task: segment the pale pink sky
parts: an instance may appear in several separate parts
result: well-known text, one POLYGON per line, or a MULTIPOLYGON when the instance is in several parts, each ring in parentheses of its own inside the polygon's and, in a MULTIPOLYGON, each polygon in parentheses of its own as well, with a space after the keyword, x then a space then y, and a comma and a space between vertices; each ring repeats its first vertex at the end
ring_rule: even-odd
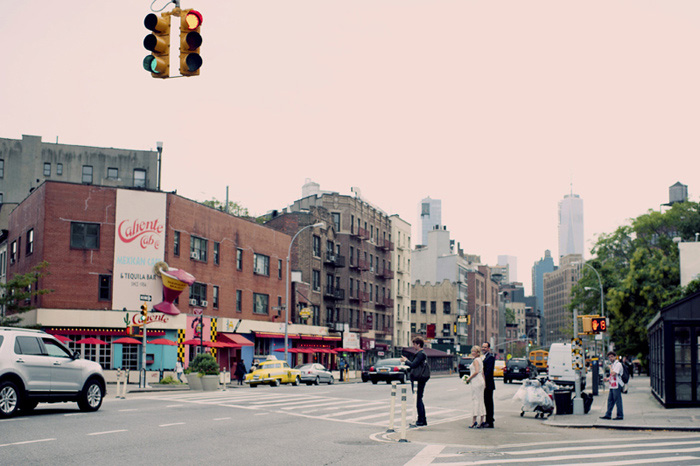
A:
POLYGON ((144 22, 151 0, 126 0, 116 3, 76 1, 0 0, 0 41, 5 44, 0 71, 0 137, 18 138, 27 133, 62 143, 140 149, 155 148, 156 141, 164 141, 163 188, 201 201, 215 196, 223 201, 227 184, 232 198, 258 214, 282 207, 300 197, 305 178, 310 177, 325 189, 347 194, 356 185, 370 202, 418 227, 417 204, 426 196, 443 200, 443 221, 465 250, 494 265, 500 253, 518 256, 518 277, 530 292, 530 266, 549 249, 557 256, 557 202, 572 189, 583 198, 587 249, 599 233, 613 231, 618 225, 668 200, 668 187, 678 180, 689 185, 690 198, 697 201, 698 131, 700 124, 700 1, 474 1, 328 1, 240 1, 198 0, 181 4, 204 14, 201 76, 157 81, 142 69, 144 22))

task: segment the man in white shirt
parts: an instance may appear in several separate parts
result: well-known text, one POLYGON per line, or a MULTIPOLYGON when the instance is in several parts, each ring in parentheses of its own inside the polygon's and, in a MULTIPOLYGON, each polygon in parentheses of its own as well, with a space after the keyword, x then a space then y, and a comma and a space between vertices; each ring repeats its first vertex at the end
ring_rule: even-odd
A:
POLYGON ((605 415, 599 418, 610 420, 611 418, 613 407, 617 406, 616 410, 617 415, 613 420, 622 420, 623 418, 622 388, 624 385, 621 376, 623 370, 622 365, 617 359, 615 352, 611 351, 606 354, 611 365, 609 377, 604 378, 605 381, 609 381, 609 394, 607 402, 607 410, 605 415))

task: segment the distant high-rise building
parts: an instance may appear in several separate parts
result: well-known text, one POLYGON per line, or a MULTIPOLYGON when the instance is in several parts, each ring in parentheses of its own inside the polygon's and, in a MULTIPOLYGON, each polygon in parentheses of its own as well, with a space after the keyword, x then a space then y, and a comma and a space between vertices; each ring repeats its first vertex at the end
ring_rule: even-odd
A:
POLYGON ((565 196, 559 203, 559 224, 558 228, 559 240, 559 258, 572 254, 584 255, 584 235, 583 212, 583 201, 580 196, 572 193, 565 196))
POLYGON ((504 282, 509 283, 513 282, 517 282, 517 257, 508 255, 499 255, 497 259, 499 266, 507 266, 507 275, 505 278, 504 282))
POLYGON ((543 307, 544 298, 543 283, 543 277, 545 273, 553 272, 557 268, 554 263, 550 250, 545 250, 545 257, 534 263, 532 270, 532 294, 537 298, 537 308, 541 311, 543 307))
POLYGON ((428 232, 437 228, 442 228, 441 211, 441 200, 428 198, 421 200, 419 216, 420 214, 421 238, 421 245, 428 245, 428 232))

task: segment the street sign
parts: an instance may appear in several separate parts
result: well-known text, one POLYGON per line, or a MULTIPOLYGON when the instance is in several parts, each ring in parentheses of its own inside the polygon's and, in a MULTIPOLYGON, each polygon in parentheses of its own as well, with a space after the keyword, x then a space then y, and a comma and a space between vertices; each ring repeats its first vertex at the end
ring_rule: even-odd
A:
POLYGON ((305 318, 310 318, 312 315, 312 310, 309 308, 305 308, 299 311, 299 313, 300 317, 305 318))
POLYGON ((193 315, 200 316, 203 314, 203 309, 201 308, 193 308, 192 311, 193 315))
POLYGON ((141 294, 139 298, 139 300, 143 302, 143 301, 150 302, 152 301, 152 297, 151 295, 141 294))

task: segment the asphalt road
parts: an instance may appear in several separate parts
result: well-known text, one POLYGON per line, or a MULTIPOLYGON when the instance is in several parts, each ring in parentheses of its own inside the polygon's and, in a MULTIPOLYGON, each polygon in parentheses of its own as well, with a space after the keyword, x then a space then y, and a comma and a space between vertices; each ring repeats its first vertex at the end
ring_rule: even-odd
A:
MULTIPOLYGON (((425 441, 412 440, 412 430, 407 430, 407 443, 400 443, 384 434, 389 424, 390 384, 349 384, 239 388, 216 392, 166 392, 130 394, 125 401, 109 396, 97 413, 80 413, 75 404, 41 405, 31 414, 0 422, 0 464, 78 464, 185 464, 199 462, 210 464, 369 464, 373 465, 432 464, 467 464, 475 460, 491 464, 502 464, 504 450, 521 452, 520 462, 543 461, 541 450, 550 447, 552 457, 562 459, 613 441, 622 445, 638 443, 642 446, 669 437, 669 433, 608 432, 558 428, 545 425, 531 415, 520 416, 520 405, 511 399, 519 384, 505 385, 497 381, 496 400, 497 429, 476 431, 466 429, 471 420, 465 385, 454 377, 433 377, 425 391, 429 425, 425 433, 435 433, 425 441)), ((700 447, 696 436, 672 436, 687 439, 686 448, 700 447)), ((396 427, 400 425, 400 404, 397 408, 396 427)), ((408 412, 408 420, 414 419, 412 405, 408 412)))

